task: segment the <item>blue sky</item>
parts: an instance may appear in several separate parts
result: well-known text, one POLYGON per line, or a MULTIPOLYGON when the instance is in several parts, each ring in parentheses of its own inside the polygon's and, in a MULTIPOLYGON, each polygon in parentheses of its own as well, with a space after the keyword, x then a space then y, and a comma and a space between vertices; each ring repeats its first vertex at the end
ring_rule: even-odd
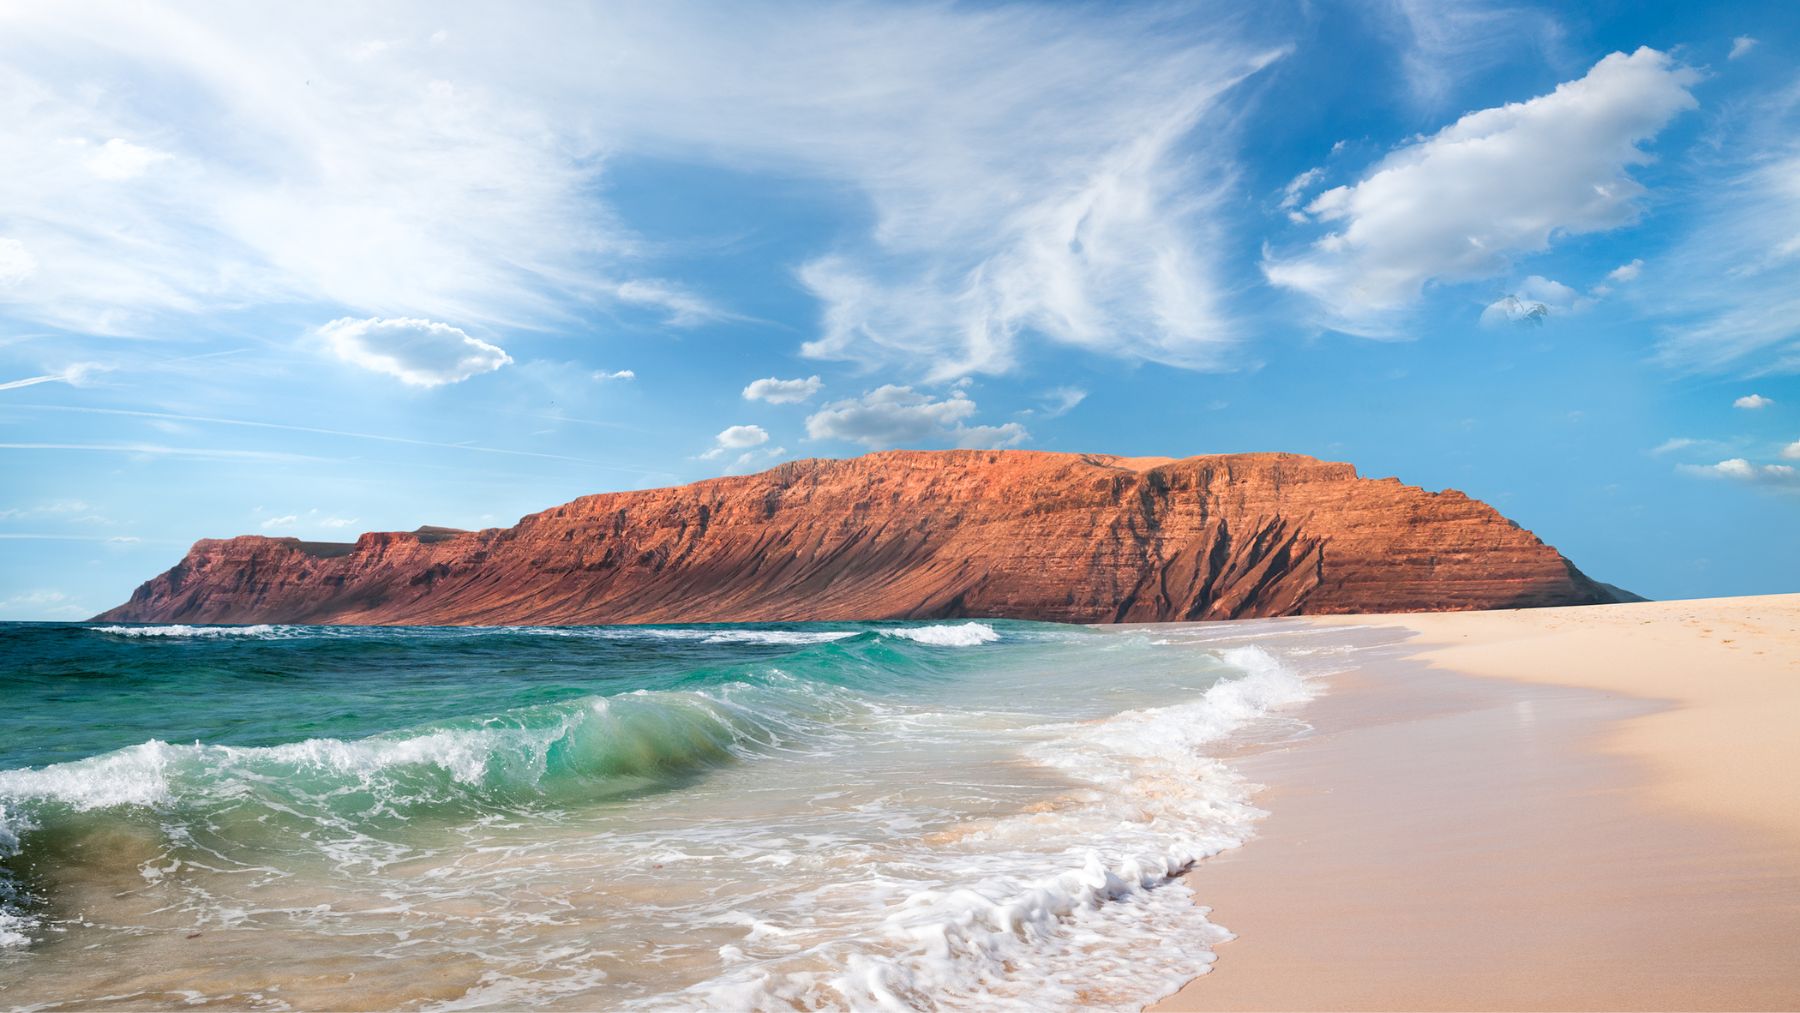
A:
POLYGON ((1549 6, 1395 2, 1153 6, 940 4, 302 5, 9 5, 0 19, 0 618, 78 619, 117 603, 201 537, 254 533, 345 540, 364 530, 495 526, 588 492, 650 487, 887 447, 997 446, 1142 455, 1282 450, 1353 462, 1366 474, 1485 498, 1600 578, 1659 598, 1800 591, 1800 75, 1792 4, 1549 6))

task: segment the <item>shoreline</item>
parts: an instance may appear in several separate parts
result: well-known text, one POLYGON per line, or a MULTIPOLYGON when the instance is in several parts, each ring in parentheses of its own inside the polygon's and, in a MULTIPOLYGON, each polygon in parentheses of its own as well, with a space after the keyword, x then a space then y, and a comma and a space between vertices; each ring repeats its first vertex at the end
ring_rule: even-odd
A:
POLYGON ((1269 813, 1248 845, 1204 862, 1186 876, 1197 898, 1236 939, 1219 947, 1211 970, 1149 1009, 1772 1009, 1800 1007, 1800 804, 1800 746, 1792 732, 1800 713, 1800 595, 1488 612, 1325 617, 1300 620, 1322 630, 1338 627, 1359 649, 1299 716, 1315 730, 1302 740, 1232 758, 1246 778, 1268 786, 1256 800, 1269 813))

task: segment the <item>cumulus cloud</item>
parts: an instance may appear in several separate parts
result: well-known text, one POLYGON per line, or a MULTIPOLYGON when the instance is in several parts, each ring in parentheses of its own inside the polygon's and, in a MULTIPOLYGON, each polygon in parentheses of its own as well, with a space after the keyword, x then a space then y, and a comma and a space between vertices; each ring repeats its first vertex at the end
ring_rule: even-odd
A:
POLYGON ((632 369, 613 371, 594 371, 591 375, 593 380, 597 382, 622 381, 635 379, 636 375, 632 369))
POLYGON ((1264 269, 1270 282, 1315 299, 1329 325, 1357 333, 1380 334, 1391 329, 1390 316, 1417 300, 1428 283, 1464 281, 1504 273, 1518 256, 1547 249, 1555 236, 1605 231, 1635 221, 1644 189, 1628 172, 1648 157, 1639 146, 1696 103, 1688 89, 1699 77, 1658 51, 1642 48, 1629 55, 1614 52, 1583 76, 1537 98, 1471 113, 1433 135, 1395 150, 1358 183, 1326 190, 1304 208, 1307 214, 1336 228, 1299 253, 1266 255, 1264 269))
POLYGON ((1789 444, 1782 449, 1781 455, 1784 459, 1795 460, 1800 460, 1800 439, 1789 444))
POLYGON ((993 448, 1017 445, 1030 437, 1028 431, 1017 422, 996 426, 966 424, 976 413, 978 405, 959 389, 940 400, 906 386, 885 385, 858 398, 846 399, 827 404, 806 420, 807 435, 813 439, 835 439, 858 443, 873 449, 904 445, 945 444, 968 448, 993 448))
POLYGON ((716 435, 714 447, 698 456, 702 459, 713 459, 721 456, 729 451, 760 446, 768 442, 770 436, 762 427, 755 425, 732 425, 716 435))
POLYGON ((1617 283, 1628 283, 1637 279, 1641 274, 1644 262, 1642 259, 1635 259, 1610 271, 1606 276, 1608 280, 1617 283))
POLYGON ((1755 465, 1743 458, 1731 458, 1709 465, 1678 465, 1682 472, 1699 477, 1721 479, 1765 485, 1784 487, 1800 485, 1800 473, 1792 466, 1776 464, 1755 465))
POLYGON ((718 445, 727 448, 739 448, 760 445, 767 442, 769 437, 766 431, 755 425, 734 425, 720 432, 717 436, 718 445))
POLYGON ((801 403, 809 399, 823 387, 821 377, 814 375, 803 379, 781 379, 772 377, 755 380, 742 389, 742 397, 747 400, 761 400, 777 404, 801 403))
POLYGON ((1727 59, 1735 60, 1748 53, 1759 44, 1759 39, 1746 35, 1741 35, 1734 38, 1727 59))
POLYGON ((1761 409, 1775 403, 1772 399, 1753 393, 1738 398, 1733 401, 1733 406, 1738 409, 1753 410, 1761 409))
POLYGON ((318 328, 317 334, 337 358, 356 366, 395 377, 409 385, 429 388, 457 382, 501 368, 514 360, 501 348, 471 336, 455 326, 422 319, 406 318, 387 319, 377 318, 362 319, 341 318, 318 328))

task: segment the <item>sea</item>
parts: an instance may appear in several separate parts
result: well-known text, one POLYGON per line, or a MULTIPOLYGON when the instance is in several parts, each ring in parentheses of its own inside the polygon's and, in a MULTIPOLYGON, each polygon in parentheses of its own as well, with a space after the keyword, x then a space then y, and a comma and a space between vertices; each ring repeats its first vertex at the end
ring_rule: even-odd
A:
POLYGON ((1005 621, 489 628, 0 624, 0 1008, 51 1009, 1138 1009, 1207 970, 1229 929, 1212 923, 1182 873, 1250 838, 1261 813, 1231 756, 1306 733, 1298 706, 1317 690, 1331 654, 1302 628, 1274 624, 1101 628, 1005 621))

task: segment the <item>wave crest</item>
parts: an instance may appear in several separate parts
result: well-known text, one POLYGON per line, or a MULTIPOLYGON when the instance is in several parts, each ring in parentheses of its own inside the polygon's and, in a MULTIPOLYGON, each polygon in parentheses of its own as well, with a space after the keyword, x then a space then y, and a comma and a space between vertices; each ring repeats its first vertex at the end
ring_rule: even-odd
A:
POLYGON ((118 625, 87 628, 93 632, 135 638, 158 638, 163 637, 196 638, 244 637, 268 639, 284 635, 293 628, 262 624, 243 626, 194 626, 181 624, 154 626, 132 626, 118 625))
POLYGON ((976 622, 970 622, 960 625, 940 625, 912 628, 884 629, 879 631, 883 636, 898 637, 933 646, 964 647, 996 642, 1001 639, 1000 634, 987 624, 976 622))

